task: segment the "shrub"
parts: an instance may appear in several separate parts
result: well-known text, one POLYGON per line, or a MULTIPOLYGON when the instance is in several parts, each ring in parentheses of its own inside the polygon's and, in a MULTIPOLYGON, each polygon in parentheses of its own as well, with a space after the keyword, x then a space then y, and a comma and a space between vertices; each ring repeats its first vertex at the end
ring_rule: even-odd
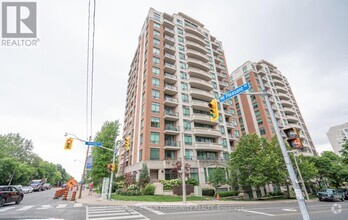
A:
POLYGON ((199 184, 198 180, 194 178, 190 178, 185 182, 188 184, 195 185, 193 186, 198 186, 199 184))
POLYGON ((216 193, 219 194, 220 197, 225 197, 234 196, 238 196, 239 192, 240 191, 227 191, 223 192, 216 193))
POLYGON ((125 189, 119 189, 118 191, 117 189, 117 194, 125 196, 136 196, 141 195, 141 192, 138 190, 133 191, 125 189))
POLYGON ((129 191, 139 191, 139 187, 137 185, 133 184, 132 184, 128 186, 127 189, 129 191))
POLYGON ((138 184, 141 188, 143 188, 150 182, 150 178, 147 166, 145 165, 147 164, 143 164, 142 167, 142 168, 139 179, 138 184))
POLYGON ((284 195, 284 193, 280 191, 275 191, 277 192, 270 192, 266 195, 269 196, 271 197, 272 196, 280 196, 284 195))
POLYGON ((155 185, 150 184, 146 185, 143 191, 143 194, 146 195, 154 195, 155 189, 157 187, 153 186, 155 185))
POLYGON ((214 196, 215 194, 215 190, 213 189, 202 189, 202 195, 205 196, 214 196))
POLYGON ((182 181, 181 183, 181 180, 177 179, 173 179, 171 180, 163 180, 159 181, 163 184, 163 189, 166 190, 172 190, 174 185, 175 186, 181 185, 182 181))

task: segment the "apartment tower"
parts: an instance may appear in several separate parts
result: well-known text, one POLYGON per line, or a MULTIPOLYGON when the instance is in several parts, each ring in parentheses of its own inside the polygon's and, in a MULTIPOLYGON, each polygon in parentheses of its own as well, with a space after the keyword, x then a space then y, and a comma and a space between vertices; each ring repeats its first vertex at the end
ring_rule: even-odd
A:
MULTIPOLYGON (((304 147, 301 151, 302 154, 309 155, 315 155, 317 154, 313 143, 292 91, 287 79, 277 68, 277 67, 266 61, 262 60, 256 63, 248 61, 231 73, 231 81, 234 87, 237 87, 245 83, 250 83, 251 87, 250 92, 259 92, 260 85, 259 84, 258 75, 261 75, 271 102, 281 133, 285 136, 283 129, 293 127, 298 130, 304 147)), ((273 127, 265 101, 260 95, 241 95, 234 98, 241 132, 243 135, 253 133, 255 133, 270 140, 275 134, 274 127, 273 127)))
POLYGON ((202 23, 182 13, 170 15, 156 11, 151 8, 142 28, 139 38, 139 43, 130 67, 124 123, 123 138, 130 137, 131 143, 129 150, 121 149, 119 155, 119 174, 130 173, 138 177, 143 164, 146 163, 150 173, 151 181, 176 178, 178 174, 173 171, 174 163, 181 160, 181 153, 184 153, 186 162, 190 164, 190 177, 198 179, 201 185, 207 184, 210 173, 214 168, 225 165, 229 153, 234 149, 240 133, 235 115, 235 111, 231 101, 219 104, 219 120, 211 123, 208 103, 214 98, 217 98, 230 89, 229 76, 224 53, 221 43, 206 29, 202 23))
POLYGON ((348 139, 348 123, 344 123, 346 124, 343 124, 331 127, 327 133, 329 140, 333 149, 336 154, 340 155, 340 152, 338 151, 342 150, 342 146, 348 139))

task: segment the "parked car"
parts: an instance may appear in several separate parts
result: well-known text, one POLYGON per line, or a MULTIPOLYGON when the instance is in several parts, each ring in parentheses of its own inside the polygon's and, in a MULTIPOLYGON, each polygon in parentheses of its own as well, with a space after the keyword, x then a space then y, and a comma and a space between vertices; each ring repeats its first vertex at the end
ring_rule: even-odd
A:
POLYGON ((343 194, 343 198, 347 200, 348 198, 348 190, 346 189, 338 189, 339 192, 343 194))
POLYGON ((32 193, 33 192, 33 188, 30 186, 24 186, 22 190, 22 192, 26 194, 27 193, 32 193))
POLYGON ((47 183, 46 182, 43 186, 44 190, 50 190, 52 188, 51 184, 47 183))
POLYGON ((15 187, 19 190, 22 191, 23 189, 22 185, 12 185, 15 187))
POLYGON ((41 191, 45 190, 43 186, 45 184, 45 180, 32 180, 30 185, 33 189, 33 191, 41 191))
POLYGON ((16 202, 15 203, 15 204, 19 204, 23 199, 24 197, 23 191, 22 193, 20 190, 13 186, 0 186, 0 207, 1 207, 6 203, 16 202))
POLYGON ((330 188, 322 188, 317 194, 319 201, 327 200, 331 201, 338 200, 344 201, 344 197, 343 193, 338 190, 330 188))

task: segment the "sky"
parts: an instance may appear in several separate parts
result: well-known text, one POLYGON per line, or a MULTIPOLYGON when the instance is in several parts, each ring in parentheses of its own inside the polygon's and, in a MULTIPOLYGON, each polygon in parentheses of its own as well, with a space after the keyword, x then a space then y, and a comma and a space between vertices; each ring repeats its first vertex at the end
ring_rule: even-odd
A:
MULTIPOLYGON (((214 1, 198 0, 155 1, 133 0, 121 1, 103 0, 96 3, 94 79, 92 131, 93 136, 99 130, 105 121, 119 120, 123 123, 128 75, 129 70, 137 45, 140 32, 150 7, 158 11, 170 14, 182 12, 200 21, 223 45, 229 71, 231 72, 248 60, 255 62, 264 59, 275 65, 288 79, 312 138, 318 151, 332 150, 326 134, 330 127, 348 122, 348 52, 348 29, 346 23, 348 19, 348 2, 343 0, 293 0, 289 1, 269 0, 214 1)), ((38 0, 38 18, 37 18, 39 46, 30 48, 0 48, 0 134, 17 133, 34 142, 34 151, 45 160, 61 164, 77 179, 81 178, 86 147, 76 140, 71 151, 64 150, 65 132, 74 134, 82 139, 86 139, 86 93, 88 0, 52 0, 48 1, 38 0)))

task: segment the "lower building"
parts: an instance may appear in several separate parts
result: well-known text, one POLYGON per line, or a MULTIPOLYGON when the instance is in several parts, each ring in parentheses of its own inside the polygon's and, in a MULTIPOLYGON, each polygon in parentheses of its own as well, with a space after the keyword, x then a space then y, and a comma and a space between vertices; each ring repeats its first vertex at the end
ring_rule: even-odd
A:
POLYGON ((331 127, 327 133, 328 138, 333 149, 336 154, 340 155, 340 150, 342 149, 342 145, 348 140, 348 123, 344 123, 346 124, 343 124, 331 127))

